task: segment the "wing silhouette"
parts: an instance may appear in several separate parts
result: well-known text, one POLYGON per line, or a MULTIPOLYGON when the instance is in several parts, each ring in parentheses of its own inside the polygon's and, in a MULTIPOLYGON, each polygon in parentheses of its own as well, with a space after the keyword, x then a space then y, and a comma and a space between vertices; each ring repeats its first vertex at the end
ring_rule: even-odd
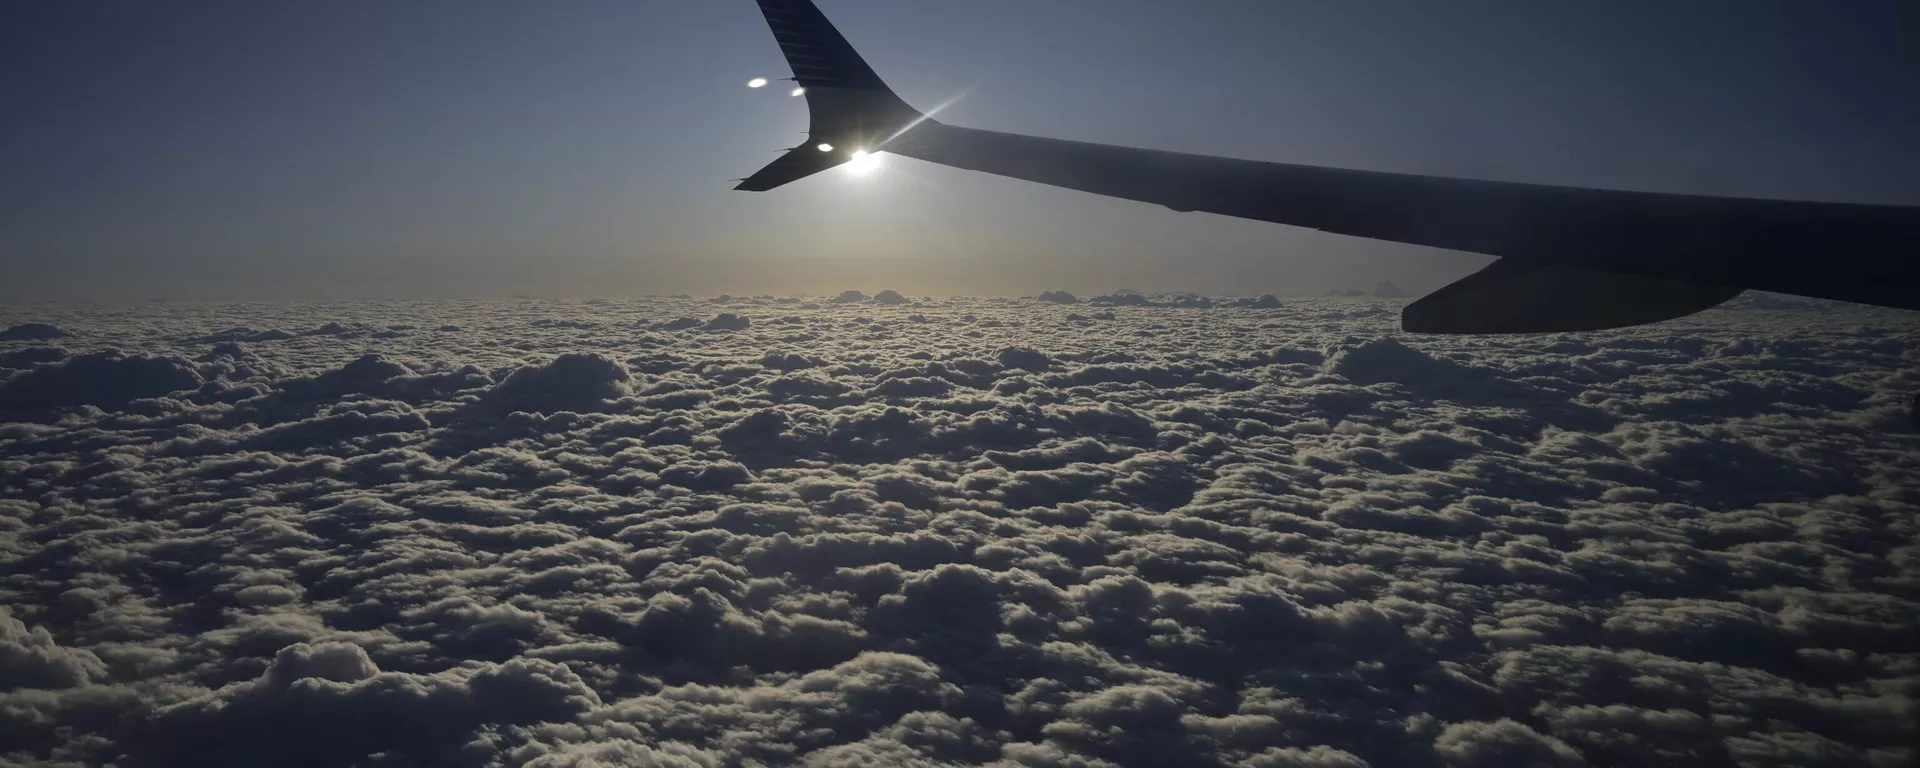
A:
POLYGON ((915 110, 888 88, 810 0, 757 0, 808 99, 812 142, 836 147, 827 159, 777 160, 739 188, 768 190, 843 161, 854 151, 889 152, 939 164, 1164 206, 1309 228, 1345 235, 1494 255, 1501 261, 1405 308, 1402 327, 1414 332, 1499 333, 1592 330, 1670 319, 1714 306, 1749 289, 1920 310, 1920 208, 1607 190, 1378 172, 1176 153, 989 131, 942 124, 915 110))

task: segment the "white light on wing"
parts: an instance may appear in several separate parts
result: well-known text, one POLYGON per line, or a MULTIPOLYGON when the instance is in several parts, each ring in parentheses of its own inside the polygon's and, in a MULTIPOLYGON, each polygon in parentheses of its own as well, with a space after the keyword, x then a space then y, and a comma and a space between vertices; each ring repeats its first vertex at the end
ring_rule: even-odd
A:
POLYGON ((857 176, 863 176, 868 175, 879 169, 881 164, 879 155, 862 150, 857 150, 852 153, 851 158, 845 167, 850 174, 857 176))
POLYGON ((816 148, 822 152, 831 152, 834 148, 831 144, 825 143, 820 143, 816 148))
POLYGON ((768 84, 769 81, 763 77, 751 78, 746 84, 750 88, 761 88, 768 84))
POLYGON ((796 97, 803 96, 807 90, 803 87, 796 87, 790 91, 790 96, 796 97))

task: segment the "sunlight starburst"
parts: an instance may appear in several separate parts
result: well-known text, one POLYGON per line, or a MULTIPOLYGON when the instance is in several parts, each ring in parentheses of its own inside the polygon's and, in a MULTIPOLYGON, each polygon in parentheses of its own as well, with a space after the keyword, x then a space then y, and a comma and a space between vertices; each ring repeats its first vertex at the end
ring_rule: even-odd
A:
POLYGON ((851 158, 846 164, 846 168, 849 174, 856 176, 866 176, 878 170, 881 164, 879 155, 862 150, 857 150, 852 153, 851 158))

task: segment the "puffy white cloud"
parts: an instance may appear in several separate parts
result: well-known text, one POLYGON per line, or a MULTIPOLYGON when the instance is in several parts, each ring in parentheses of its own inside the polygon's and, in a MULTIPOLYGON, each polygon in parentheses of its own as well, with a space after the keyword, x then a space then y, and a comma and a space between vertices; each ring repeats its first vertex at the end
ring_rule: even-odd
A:
POLYGON ((835 301, 762 297, 278 305, 0 308, 0 324, 57 323, 58 341, 0 340, 0 763, 97 765, 1129 765, 1902 764, 1909 760, 1920 587, 1920 445, 1904 410, 1920 379, 1920 321, 1883 310, 1744 301, 1681 322, 1615 332, 1492 339, 1394 336, 1391 301, 1114 295, 1097 314, 1051 299, 895 299, 885 292, 835 301))
POLYGON ((138 399, 158 397, 199 387, 202 383, 201 375, 190 362, 177 358, 122 354, 116 350, 107 350, 67 358, 28 369, 0 381, 0 412, 88 405, 121 410, 138 399))
POLYGON ((732 313, 721 313, 705 323, 702 327, 709 330, 720 331, 732 331, 743 330, 751 326, 752 322, 749 317, 732 313))
POLYGON ((1516 721, 1504 718, 1493 722, 1463 722, 1447 726, 1435 740, 1435 748, 1447 765, 1463 767, 1528 765, 1533 766, 1574 766, 1587 764, 1579 753, 1559 740, 1539 733, 1516 721))
POLYGON ((105 666, 92 652, 82 649, 60 647, 46 629, 38 627, 29 629, 24 622, 11 616, 5 606, 0 606, 0 691, 28 688, 49 689, 77 687, 107 676, 105 666))
POLYGON ((516 369, 497 385, 488 390, 484 401, 503 407, 549 412, 566 410, 591 411, 606 409, 609 401, 631 393, 632 376, 623 363, 601 355, 585 353, 565 353, 544 364, 530 365, 516 369))

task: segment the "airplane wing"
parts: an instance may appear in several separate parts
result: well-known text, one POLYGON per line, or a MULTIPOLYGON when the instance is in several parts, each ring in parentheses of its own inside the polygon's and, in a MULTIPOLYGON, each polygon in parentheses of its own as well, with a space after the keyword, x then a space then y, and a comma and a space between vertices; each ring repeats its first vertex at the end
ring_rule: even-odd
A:
POLYGON ((1716 306, 1747 288, 1920 310, 1920 208, 1635 192, 1377 172, 1268 162, 1113 146, 959 127, 932 120, 895 96, 810 0, 757 0, 809 101, 813 144, 834 146, 805 173, 780 173, 740 189, 767 190, 846 160, 854 151, 887 152, 955 167, 1169 207, 1305 227, 1339 234, 1493 255, 1500 261, 1405 308, 1405 330, 1436 333, 1500 333, 1593 330, 1670 319, 1716 306))
POLYGON ((742 179, 735 189, 745 191, 763 191, 772 189, 846 162, 848 158, 829 151, 821 151, 813 146, 802 146, 787 150, 781 156, 746 179, 742 179))

